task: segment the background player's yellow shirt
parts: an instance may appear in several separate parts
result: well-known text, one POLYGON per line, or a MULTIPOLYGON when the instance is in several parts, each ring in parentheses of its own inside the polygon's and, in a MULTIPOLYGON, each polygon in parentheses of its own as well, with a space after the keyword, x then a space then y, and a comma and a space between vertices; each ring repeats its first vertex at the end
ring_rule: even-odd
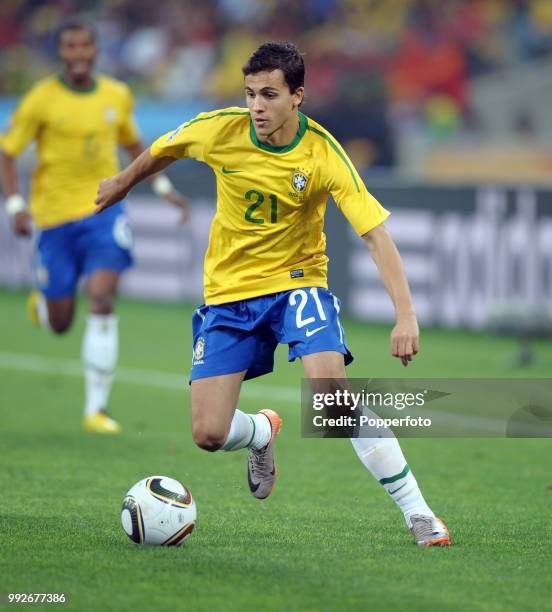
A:
POLYGON ((247 109, 234 107, 200 115, 154 142, 150 150, 154 157, 193 158, 206 163, 215 171, 217 182, 217 211, 211 227, 209 244, 205 259, 205 300, 207 304, 220 304, 307 286, 327 287, 327 261, 323 228, 326 203, 330 194, 360 236, 383 222, 389 214, 367 191, 363 182, 340 145, 326 130, 299 112, 299 129, 293 143, 284 147, 274 147, 258 141, 247 109))
POLYGON ((32 140, 37 140, 38 163, 32 177, 30 199, 31 212, 38 227, 43 228, 55 226, 90 215, 95 211, 94 201, 99 182, 118 172, 117 144, 128 145, 136 143, 139 137, 133 118, 133 98, 127 86, 119 81, 103 76, 96 77, 94 87, 87 91, 75 90, 64 84, 59 76, 51 76, 37 83, 21 101, 12 118, 9 128, 0 138, 0 147, 11 156, 18 156, 32 140))

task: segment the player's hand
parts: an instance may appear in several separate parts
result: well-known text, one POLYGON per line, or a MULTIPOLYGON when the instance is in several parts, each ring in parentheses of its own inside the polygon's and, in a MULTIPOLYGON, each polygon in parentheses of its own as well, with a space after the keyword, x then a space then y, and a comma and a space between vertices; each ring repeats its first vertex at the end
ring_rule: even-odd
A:
POLYGON ((181 223, 186 223, 189 219, 190 215, 189 208, 187 200, 184 196, 174 189, 164 197, 167 201, 177 207, 181 210, 181 223))
POLYGON ((24 236, 28 237, 32 235, 32 220, 31 216, 29 212, 25 210, 16 213, 13 217, 13 230, 16 235, 20 236, 24 236))
POLYGON ((419 351, 419 330, 417 320, 415 314, 410 314, 396 318, 397 322, 391 333, 391 352, 393 356, 399 358, 405 367, 419 351))
POLYGON ((118 175, 104 180, 100 183, 95 201, 97 208, 95 212, 97 214, 120 201, 126 196, 129 190, 123 186, 122 181, 118 175))

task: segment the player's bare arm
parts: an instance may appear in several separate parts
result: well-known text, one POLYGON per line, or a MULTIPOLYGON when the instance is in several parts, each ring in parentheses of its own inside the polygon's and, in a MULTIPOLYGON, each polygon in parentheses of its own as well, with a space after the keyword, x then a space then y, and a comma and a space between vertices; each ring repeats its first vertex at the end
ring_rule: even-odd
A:
MULTIPOLYGON (((153 189, 154 193, 168 202, 177 207, 181 210, 181 222, 184 223, 188 221, 189 217, 189 210, 187 200, 174 186, 166 175, 158 173, 148 177, 153 189)), ((135 143, 124 147, 131 159, 135 160, 142 154, 145 148, 141 141, 135 143)))
POLYGON ((118 174, 102 181, 99 186, 95 203, 97 207, 96 214, 120 201, 127 195, 134 186, 143 180, 163 170, 177 159, 170 157, 156 158, 150 155, 149 150, 145 150, 124 170, 118 174))
POLYGON ((32 232, 31 217, 26 206, 25 201, 19 192, 17 171, 15 158, 2 151, 0 155, 1 176, 4 194, 6 201, 6 208, 9 214, 12 218, 12 226, 15 233, 21 236, 30 236, 32 232))
POLYGON ((400 359, 405 367, 419 351, 419 329, 407 279, 401 257, 395 244, 385 226, 382 224, 362 236, 369 248, 382 280, 395 306, 396 318, 396 324, 391 333, 391 354, 400 359))

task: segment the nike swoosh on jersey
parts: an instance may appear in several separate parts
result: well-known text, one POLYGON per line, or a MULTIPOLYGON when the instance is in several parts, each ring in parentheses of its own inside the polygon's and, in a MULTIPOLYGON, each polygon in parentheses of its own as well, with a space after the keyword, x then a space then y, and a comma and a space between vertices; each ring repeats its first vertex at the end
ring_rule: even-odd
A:
POLYGON ((319 331, 329 326, 327 325, 325 325, 320 327, 313 329, 315 330, 306 330, 306 336, 309 337, 313 335, 319 331))
POLYGON ((234 170, 226 169, 225 166, 222 166, 222 170, 223 174, 231 174, 240 173, 243 171, 238 170, 234 170))

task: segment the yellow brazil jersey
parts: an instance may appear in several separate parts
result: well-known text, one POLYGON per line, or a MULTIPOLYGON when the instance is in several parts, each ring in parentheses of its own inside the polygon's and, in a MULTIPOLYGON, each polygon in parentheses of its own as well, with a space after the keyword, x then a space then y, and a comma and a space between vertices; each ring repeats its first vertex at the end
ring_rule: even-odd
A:
POLYGON ((154 157, 192 158, 207 163, 215 172, 217 183, 217 211, 211 227, 209 244, 205 259, 205 300, 207 304, 220 304, 307 286, 327 287, 327 261, 323 228, 326 203, 330 194, 360 236, 383 222, 389 214, 367 191, 363 182, 340 145, 325 129, 299 112, 299 128, 293 143, 282 147, 275 147, 258 141, 247 109, 233 107, 227 109, 203 113, 155 141, 149 150, 154 157))
POLYGON ((127 86, 119 81, 103 76, 96 77, 93 87, 86 91, 73 89, 66 85, 59 76, 51 76, 38 82, 20 103, 13 116, 8 130, 0 136, 0 147, 11 156, 18 156, 32 140, 36 140, 38 160, 31 182, 30 199, 31 212, 38 227, 43 228, 55 226, 90 215, 95 211, 94 201, 99 183, 102 179, 112 176, 118 172, 117 144, 128 145, 136 143, 139 137, 133 118, 133 98, 127 86))

